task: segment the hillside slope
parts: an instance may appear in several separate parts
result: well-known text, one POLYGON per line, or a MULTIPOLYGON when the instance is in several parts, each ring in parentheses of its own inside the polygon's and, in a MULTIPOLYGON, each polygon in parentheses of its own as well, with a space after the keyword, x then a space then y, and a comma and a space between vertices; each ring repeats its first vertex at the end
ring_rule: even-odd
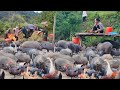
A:
POLYGON ((80 24, 81 30, 83 32, 85 31, 83 30, 88 30, 92 28, 94 24, 94 20, 96 17, 100 17, 100 19, 104 26, 104 31, 106 28, 107 27, 113 27, 113 31, 120 33, 119 27, 120 29, 120 22, 119 24, 120 20, 120 14, 115 11, 88 11, 88 17, 86 22, 80 24))
MULTIPOLYGON (((94 24, 94 19, 97 17, 99 17, 104 26, 104 32, 107 26, 108 27, 113 27, 113 32, 117 32, 120 33, 120 16, 120 12, 118 11, 87 11, 88 13, 87 21, 86 22, 82 22, 82 11, 57 11, 56 18, 56 30, 55 28, 56 35, 55 40, 59 40, 62 39, 67 40, 71 40, 75 33, 80 32, 84 32, 92 28, 94 24)), ((55 11, 43 11, 43 12, 39 14, 32 11, 0 11, 0 30, 2 33, 9 28, 11 28, 17 26, 21 26, 21 27, 27 24, 28 23, 36 24, 36 25, 40 26, 40 23, 43 21, 48 21, 49 25, 48 24, 47 31, 48 29, 49 33, 52 33, 53 29, 53 25, 54 19, 55 11)), ((89 43, 91 44, 92 42, 97 43, 93 41, 98 38, 93 37, 93 39, 88 38, 87 37, 85 41, 88 41, 85 43, 89 43)))
MULTIPOLYGON (((119 24, 120 20, 120 13, 115 11, 88 11, 88 15, 87 20, 86 22, 82 22, 80 25, 81 29, 76 32, 85 32, 85 30, 88 30, 92 28, 94 24, 94 19, 97 17, 99 17, 104 26, 104 33, 106 29, 106 27, 112 27, 113 28, 113 32, 115 32, 120 33, 120 22, 119 24)), ((104 40, 113 40, 113 38, 111 37, 98 37, 100 38, 96 37, 86 37, 82 40, 85 41, 83 43, 90 46, 92 45, 96 45, 100 42, 104 40)))
POLYGON ((33 16, 37 16, 38 14, 33 11, 0 11, 0 19, 4 18, 4 17, 8 18, 6 17, 10 18, 8 17, 14 14, 16 14, 25 15, 29 18, 33 16))

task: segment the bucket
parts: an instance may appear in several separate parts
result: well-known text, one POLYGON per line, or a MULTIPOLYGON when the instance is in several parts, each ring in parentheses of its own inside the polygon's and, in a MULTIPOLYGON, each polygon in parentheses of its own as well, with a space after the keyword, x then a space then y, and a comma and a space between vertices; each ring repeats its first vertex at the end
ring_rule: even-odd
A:
POLYGON ((111 33, 113 29, 112 28, 112 27, 107 27, 105 33, 105 34, 109 34, 110 31, 111 33))
POLYGON ((72 37, 72 42, 76 44, 80 44, 80 38, 76 37, 72 37))
POLYGON ((54 36, 54 34, 49 34, 49 41, 52 41, 54 36))
POLYGON ((49 34, 49 37, 53 37, 55 35, 53 34, 49 34))

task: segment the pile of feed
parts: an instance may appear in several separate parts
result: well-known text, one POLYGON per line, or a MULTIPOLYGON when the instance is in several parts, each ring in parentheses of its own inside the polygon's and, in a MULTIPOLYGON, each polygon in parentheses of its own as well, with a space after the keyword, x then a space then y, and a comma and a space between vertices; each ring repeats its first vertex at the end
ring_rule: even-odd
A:
POLYGON ((18 36, 19 37, 18 40, 20 41, 24 41, 24 34, 23 33, 19 33, 18 36))
POLYGON ((42 41, 42 35, 44 34, 40 33, 38 34, 39 31, 34 31, 32 35, 30 35, 32 36, 28 38, 28 40, 35 41, 42 41))

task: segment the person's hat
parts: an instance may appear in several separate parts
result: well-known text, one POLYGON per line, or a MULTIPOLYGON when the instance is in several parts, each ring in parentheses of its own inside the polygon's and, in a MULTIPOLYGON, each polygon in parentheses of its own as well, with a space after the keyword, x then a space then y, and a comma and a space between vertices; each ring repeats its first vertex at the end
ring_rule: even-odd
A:
POLYGON ((41 25, 46 26, 48 26, 48 22, 46 21, 42 22, 41 21, 41 25))

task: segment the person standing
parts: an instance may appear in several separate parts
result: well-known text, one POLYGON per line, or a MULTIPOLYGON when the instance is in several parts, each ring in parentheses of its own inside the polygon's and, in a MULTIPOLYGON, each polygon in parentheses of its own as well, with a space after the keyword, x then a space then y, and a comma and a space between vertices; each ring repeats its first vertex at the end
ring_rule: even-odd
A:
POLYGON ((25 29, 25 25, 22 29, 22 33, 23 33, 25 38, 28 38, 28 32, 26 28, 25 29))
POLYGON ((48 30, 46 29, 46 25, 45 28, 42 30, 43 34, 43 40, 46 41, 47 41, 48 34, 48 30))
POLYGON ((83 22, 86 21, 87 15, 87 11, 83 11, 82 15, 83 21, 83 22))
POLYGON ((48 22, 46 21, 42 22, 41 21, 42 29, 39 29, 41 30, 37 33, 40 34, 42 31, 43 35, 43 41, 47 41, 48 39, 48 29, 47 31, 48 22))
POLYGON ((43 35, 43 41, 47 41, 48 33, 48 29, 47 31, 46 26, 44 26, 44 28, 40 30, 38 34, 40 34, 42 31, 43 35))

